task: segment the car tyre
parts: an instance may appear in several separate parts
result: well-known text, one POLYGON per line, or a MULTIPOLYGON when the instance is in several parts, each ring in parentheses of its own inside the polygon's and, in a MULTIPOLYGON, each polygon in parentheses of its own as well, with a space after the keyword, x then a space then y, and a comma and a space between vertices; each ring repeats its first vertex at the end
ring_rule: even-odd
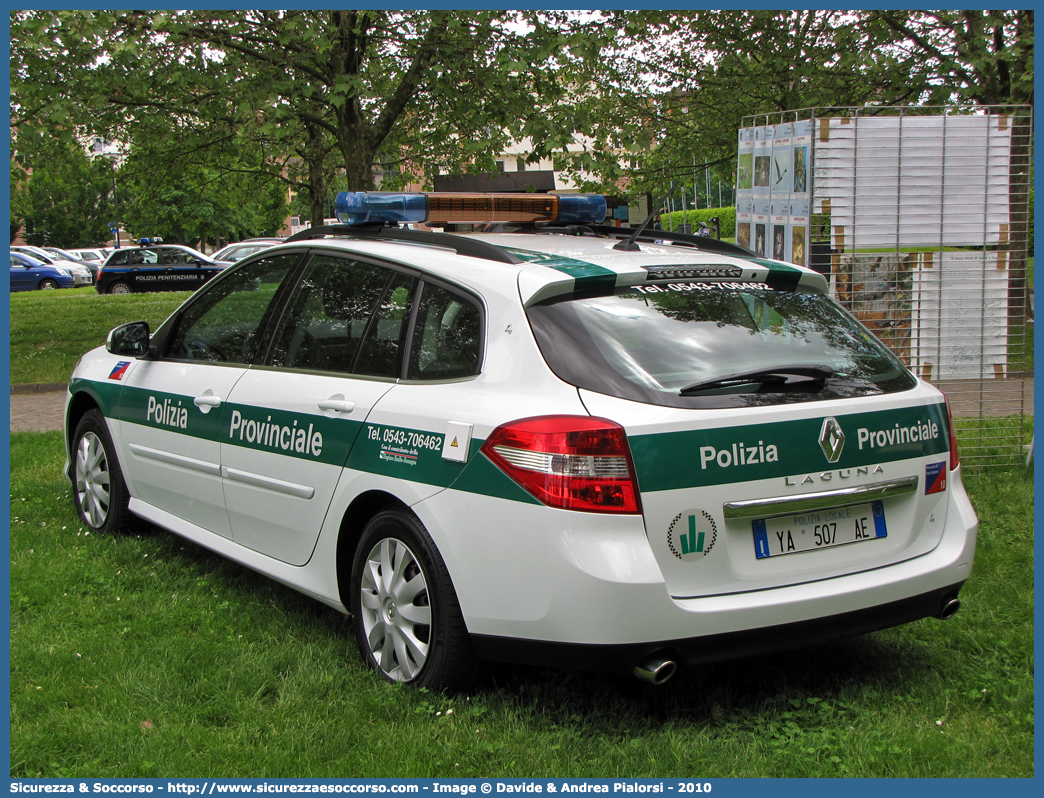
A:
POLYGON ((59 288, 58 284, 55 280, 47 278, 42 280, 39 285, 39 289, 44 290, 54 290, 59 288))
POLYGON ((73 438, 72 460, 74 499, 78 515, 94 532, 109 533, 126 526, 132 516, 128 506, 130 497, 114 447, 104 418, 98 410, 90 410, 84 414, 77 425, 73 438))
POLYGON ((109 294, 118 294, 120 295, 133 293, 131 286, 127 283, 122 281, 118 281, 110 284, 108 291, 109 294))
POLYGON ((351 605, 358 645, 365 662, 389 682, 402 682, 436 691, 453 691, 467 688, 476 678, 478 665, 448 571, 436 547, 419 519, 406 508, 381 511, 366 525, 357 547, 352 570, 351 605))

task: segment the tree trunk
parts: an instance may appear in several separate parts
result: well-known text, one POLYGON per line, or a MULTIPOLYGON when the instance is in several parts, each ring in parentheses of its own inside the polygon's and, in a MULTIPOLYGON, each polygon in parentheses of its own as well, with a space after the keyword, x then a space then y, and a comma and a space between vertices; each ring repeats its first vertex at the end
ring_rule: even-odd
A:
POLYGON ((342 157, 345 170, 345 191, 371 191, 375 188, 373 168, 375 154, 363 126, 357 122, 353 124, 351 120, 344 118, 348 115, 339 113, 337 136, 337 143, 342 157))
POLYGON ((327 186, 326 182, 325 153, 322 140, 323 132, 319 126, 305 123, 308 138, 305 147, 305 154, 310 197, 309 222, 312 227, 318 227, 324 223, 325 213, 325 203, 327 186))

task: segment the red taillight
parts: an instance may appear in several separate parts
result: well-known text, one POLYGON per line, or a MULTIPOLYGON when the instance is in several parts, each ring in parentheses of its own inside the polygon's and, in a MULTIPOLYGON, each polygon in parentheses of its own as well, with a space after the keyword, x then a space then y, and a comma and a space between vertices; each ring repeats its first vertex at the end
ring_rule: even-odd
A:
POLYGON ((641 513, 634 470, 624 430, 619 425, 605 419, 581 416, 543 416, 516 421, 497 428, 481 447, 481 451, 496 465, 540 501, 550 506, 564 509, 608 513, 641 513))
POLYGON ((947 415, 947 422, 949 430, 949 439, 950 455, 949 468, 951 471, 957 468, 960 464, 957 441, 957 437, 951 409, 948 397, 944 396, 945 400, 947 415))

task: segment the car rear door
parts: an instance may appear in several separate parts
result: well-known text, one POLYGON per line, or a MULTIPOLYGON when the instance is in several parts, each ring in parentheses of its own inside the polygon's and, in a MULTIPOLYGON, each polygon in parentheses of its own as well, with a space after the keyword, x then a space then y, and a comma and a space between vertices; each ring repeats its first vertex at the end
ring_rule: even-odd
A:
POLYGON ((229 397, 222 435, 221 460, 226 503, 235 542, 295 566, 304 564, 310 557, 345 464, 372 406, 393 387, 399 375, 415 276, 390 267, 352 257, 321 253, 312 258, 289 298, 263 365, 251 369, 236 385, 229 397))

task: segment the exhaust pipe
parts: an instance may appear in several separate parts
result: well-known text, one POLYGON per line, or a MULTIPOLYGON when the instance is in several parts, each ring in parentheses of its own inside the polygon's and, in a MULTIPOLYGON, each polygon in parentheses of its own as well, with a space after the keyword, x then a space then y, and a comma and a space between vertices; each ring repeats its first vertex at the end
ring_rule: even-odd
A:
POLYGON ((938 617, 940 619, 945 620, 954 616, 960 607, 960 601, 955 597, 953 598, 945 599, 939 612, 938 617))
POLYGON ((637 679, 655 685, 662 685, 673 676, 677 669, 676 663, 672 660, 659 657, 654 657, 636 666, 633 672, 637 679))

